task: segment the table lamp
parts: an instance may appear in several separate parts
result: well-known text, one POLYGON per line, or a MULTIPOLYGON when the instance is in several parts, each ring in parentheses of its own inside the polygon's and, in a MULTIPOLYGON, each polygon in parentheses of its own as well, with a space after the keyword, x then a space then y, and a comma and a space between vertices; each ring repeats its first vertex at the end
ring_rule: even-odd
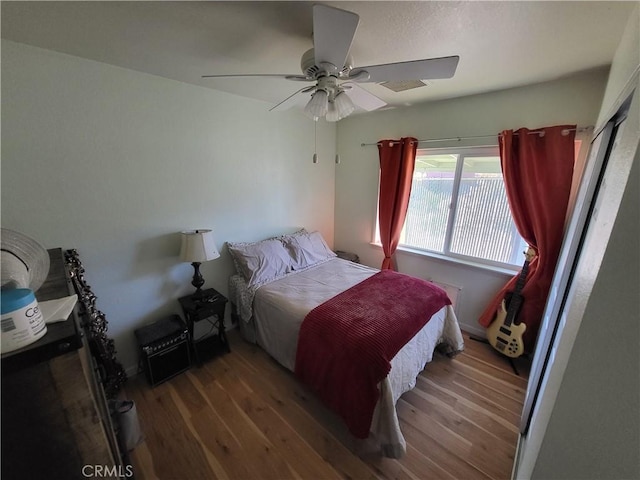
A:
POLYGON ((185 231, 181 232, 182 240, 180 255, 181 260, 187 262, 191 262, 194 268, 194 275, 191 283, 197 289, 193 296, 199 300, 204 296, 201 287, 206 283, 200 272, 200 263, 218 258, 220 255, 215 245, 213 237, 212 230, 200 229, 197 230, 185 231))

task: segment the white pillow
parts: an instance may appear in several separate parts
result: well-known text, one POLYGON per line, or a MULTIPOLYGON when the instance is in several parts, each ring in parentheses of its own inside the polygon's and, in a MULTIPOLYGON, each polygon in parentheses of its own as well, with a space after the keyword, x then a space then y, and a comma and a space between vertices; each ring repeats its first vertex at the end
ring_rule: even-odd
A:
POLYGON ((228 247, 237 269, 239 273, 243 275, 249 286, 258 286, 281 277, 290 272, 292 268, 291 259, 287 251, 279 240, 275 239, 268 239, 254 243, 228 243, 228 247))
POLYGON ((302 228, 293 233, 280 235, 274 237, 270 237, 270 239, 277 239, 286 244, 286 240, 292 237, 303 235, 305 235, 309 233, 305 228, 302 228))
POLYGON ((236 251, 239 249, 243 249, 251 245, 257 245, 263 242, 274 240, 278 240, 284 243, 286 238, 308 233, 305 228, 302 228, 293 233, 270 237, 266 239, 254 242, 227 242, 231 256, 236 272, 244 276, 244 270, 243 263, 247 263, 241 261, 242 254, 241 252, 237 253, 231 250, 233 247, 236 251))
POLYGON ((295 270, 300 270, 336 256, 336 255, 327 245, 320 232, 315 231, 290 237, 283 240, 292 258, 292 268, 295 270))

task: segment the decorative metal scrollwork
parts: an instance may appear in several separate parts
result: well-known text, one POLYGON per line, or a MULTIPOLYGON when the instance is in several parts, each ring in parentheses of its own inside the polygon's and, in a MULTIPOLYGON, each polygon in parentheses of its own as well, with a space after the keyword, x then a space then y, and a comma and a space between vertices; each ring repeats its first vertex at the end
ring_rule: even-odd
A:
POLYGON ((80 315, 83 329, 87 335, 90 349, 92 354, 96 360, 106 397, 110 399, 115 398, 127 378, 124 368, 115 357, 116 352, 113 340, 107 336, 108 323, 104 314, 96 306, 96 297, 91 288, 86 282, 84 276, 85 270, 75 249, 65 250, 65 261, 75 291, 78 296, 78 300, 80 307, 80 315))

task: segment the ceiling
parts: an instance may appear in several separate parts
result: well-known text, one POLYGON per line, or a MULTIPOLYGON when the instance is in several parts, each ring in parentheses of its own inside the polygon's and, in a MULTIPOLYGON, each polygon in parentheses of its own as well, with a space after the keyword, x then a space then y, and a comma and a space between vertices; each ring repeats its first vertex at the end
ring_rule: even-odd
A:
MULTIPOLYGON (((178 1, 107 2, 1 1, 1 37, 7 39, 205 87, 216 89, 268 102, 271 107, 301 88, 301 83, 278 78, 202 79, 201 75, 251 73, 300 74, 300 58, 312 45, 312 2, 178 1)), ((411 2, 389 1, 321 2, 357 13, 360 21, 351 50, 355 67, 454 55, 461 57, 453 79, 429 81, 427 86, 397 93, 376 84, 360 85, 394 107, 503 89, 551 80, 610 64, 630 13, 637 2, 517 1, 480 2, 431 1, 411 2)))

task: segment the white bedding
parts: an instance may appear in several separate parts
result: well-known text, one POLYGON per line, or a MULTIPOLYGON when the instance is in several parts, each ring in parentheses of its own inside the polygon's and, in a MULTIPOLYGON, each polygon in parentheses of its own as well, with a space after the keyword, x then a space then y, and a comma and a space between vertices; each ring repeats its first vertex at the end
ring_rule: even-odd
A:
MULTIPOLYGON (((282 278, 262 286, 253 292, 243 290, 242 279, 233 277, 230 281, 230 297, 240 312, 252 312, 252 318, 241 314, 241 331, 247 340, 255 341, 276 360, 290 370, 294 371, 298 334, 301 324, 308 312, 328 299, 374 275, 378 270, 337 258, 335 258, 316 266, 302 271, 289 274, 282 278)), ((415 386, 417 376, 431 359, 436 346, 442 344, 450 354, 463 350, 463 340, 457 320, 451 306, 447 306, 436 313, 420 332, 400 350, 391 362, 391 372, 380 385, 381 397, 375 410, 369 439, 356 445, 361 452, 381 451, 387 456, 397 458, 405 452, 406 445, 399 427, 395 405, 401 395, 415 386)))

